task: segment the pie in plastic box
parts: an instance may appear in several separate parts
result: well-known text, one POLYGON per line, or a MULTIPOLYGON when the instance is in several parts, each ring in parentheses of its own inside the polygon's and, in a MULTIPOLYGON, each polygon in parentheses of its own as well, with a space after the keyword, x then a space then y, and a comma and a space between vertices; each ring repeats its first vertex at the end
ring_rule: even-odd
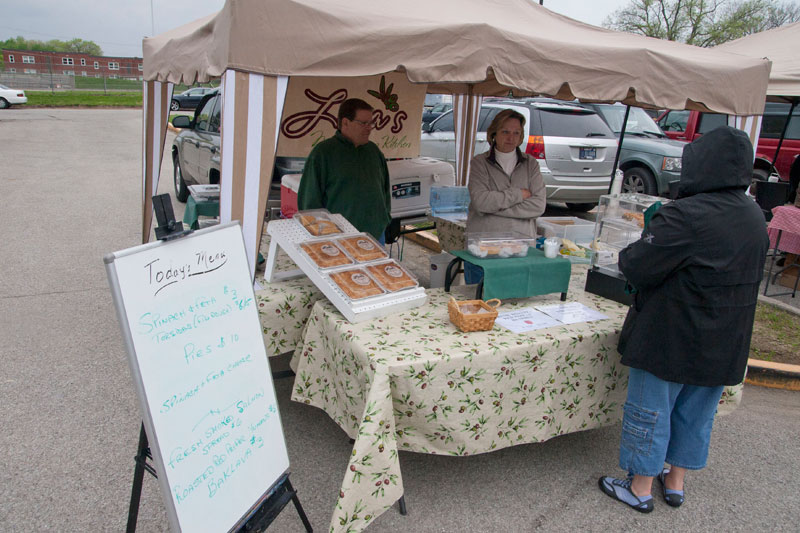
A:
POLYGON ((307 232, 314 236, 324 236, 338 234, 343 232, 333 221, 329 212, 323 209, 318 210, 301 211, 296 213, 293 217, 307 232))
POLYGON ((334 272, 329 275, 330 279, 341 289, 344 294, 352 300, 357 300, 373 296, 384 294, 386 292, 361 268, 355 268, 334 272))
POLYGON ((323 269, 353 264, 353 260, 349 257, 331 240, 312 240, 299 244, 299 247, 317 267, 323 269))
POLYGON ((418 281, 399 264, 393 260, 366 266, 369 273, 382 287, 391 292, 396 292, 401 290, 418 286, 418 281))
POLYGON ((388 255, 377 241, 369 235, 363 233, 358 235, 339 238, 336 242, 343 249, 354 259, 358 262, 366 262, 381 259, 386 259, 388 255))
POLYGON ((523 234, 516 232, 473 232, 467 234, 467 250, 474 256, 480 258, 495 258, 524 257, 527 255, 529 247, 535 247, 535 239, 527 237, 523 234))

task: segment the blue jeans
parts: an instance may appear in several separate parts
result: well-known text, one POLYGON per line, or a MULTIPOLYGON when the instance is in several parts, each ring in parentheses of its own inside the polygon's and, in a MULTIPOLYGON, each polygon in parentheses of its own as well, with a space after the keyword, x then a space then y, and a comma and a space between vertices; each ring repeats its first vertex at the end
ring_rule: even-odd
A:
POLYGON ((619 466, 630 474, 646 476, 657 476, 662 470, 665 461, 671 465, 694 470, 701 469, 706 465, 710 436, 717 407, 724 386, 708 387, 686 385, 665 381, 643 370, 630 368, 627 400, 624 409, 620 449, 619 466))
POLYGON ((482 268, 466 261, 463 261, 463 266, 465 282, 467 285, 480 283, 483 278, 484 273, 482 268))

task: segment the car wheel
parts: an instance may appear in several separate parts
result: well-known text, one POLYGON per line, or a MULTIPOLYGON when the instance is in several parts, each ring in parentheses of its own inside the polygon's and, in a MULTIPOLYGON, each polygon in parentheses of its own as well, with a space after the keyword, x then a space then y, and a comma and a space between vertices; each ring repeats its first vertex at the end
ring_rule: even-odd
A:
POLYGON ((183 178, 178 156, 176 154, 173 158, 174 168, 174 184, 176 197, 180 202, 184 203, 188 200, 189 193, 188 189, 183 178))
POLYGON ((172 100, 170 105, 170 109, 173 111, 178 111, 180 108, 179 102, 176 100, 172 100))
POLYGON ((634 193, 652 195, 654 196, 658 194, 657 185, 654 176, 648 169, 640 167, 634 167, 624 172, 622 191, 626 193, 634 193))
POLYGON ((587 212, 594 208, 598 203, 571 203, 567 202, 566 204, 569 209, 574 211, 581 212, 587 212))
POLYGON ((753 169, 753 174, 751 184, 749 191, 752 196, 756 196, 756 181, 768 181, 769 175, 769 171, 762 169, 753 169))
POLYGON ((0 109, 5 109, 10 108, 10 106, 9 102, 5 99, 1 97, 0 98, 0 109))

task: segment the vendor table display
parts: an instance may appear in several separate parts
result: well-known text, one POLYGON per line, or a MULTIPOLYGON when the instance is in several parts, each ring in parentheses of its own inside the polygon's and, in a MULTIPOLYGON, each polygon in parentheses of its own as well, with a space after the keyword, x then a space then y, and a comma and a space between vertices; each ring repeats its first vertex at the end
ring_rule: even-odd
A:
MULTIPOLYGON (((360 324, 350 324, 330 303, 322 299, 314 305, 301 347, 294 355, 297 371, 292 399, 323 409, 355 442, 330 525, 332 531, 361 531, 404 494, 398 455, 399 450, 448 455, 475 455, 514 445, 543 441, 559 435, 603 426, 620 421, 627 387, 627 370, 615 349, 627 306, 582 291, 587 267, 574 265, 568 296, 609 317, 604 320, 573 324, 517 334, 496 325, 492 331, 461 333, 448 319, 447 304, 451 294, 438 289, 428 291, 428 303, 418 308, 360 324)), ((499 312, 537 305, 561 303, 557 294, 503 303, 499 312)), ((732 411, 740 400, 741 386, 726 388, 719 411, 732 411)), ((460 287, 462 300, 473 289, 460 287)))
POLYGON ((497 298, 501 299, 525 297, 551 293, 562 293, 562 299, 566 299, 566 295, 570 281, 571 265, 567 259, 557 257, 551 259, 544 257, 543 251, 530 247, 525 257, 494 258, 486 259, 479 258, 464 250, 454 250, 450 252, 459 259, 466 261, 482 268, 484 273, 483 282, 483 299, 497 298))
POLYGON ((380 244, 367 234, 358 232, 343 216, 320 209, 297 212, 291 220, 278 220, 269 222, 267 229, 271 239, 265 270, 265 279, 273 281, 285 277, 275 272, 274 258, 279 250, 285 252, 300 269, 290 276, 304 275, 352 322, 360 322, 422 305, 426 299, 425 289, 419 286, 417 280, 398 263, 388 257, 380 244))

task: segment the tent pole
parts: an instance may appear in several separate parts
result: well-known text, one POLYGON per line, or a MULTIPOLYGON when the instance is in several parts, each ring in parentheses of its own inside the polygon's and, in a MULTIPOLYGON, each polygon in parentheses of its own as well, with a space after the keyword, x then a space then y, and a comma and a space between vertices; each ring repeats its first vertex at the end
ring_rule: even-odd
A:
POLYGON ((789 122, 791 121, 794 110, 797 104, 797 98, 793 98, 791 104, 788 116, 783 128, 781 135, 779 139, 773 159, 771 163, 772 169, 775 170, 775 164, 776 164, 780 149, 785 138, 786 133, 788 129, 789 122))
POLYGON ((610 178, 611 178, 609 185, 608 193, 610 194, 612 189, 613 183, 618 165, 627 123, 629 115, 630 109, 630 105, 626 105, 626 109, 620 133, 618 144, 618 149, 616 153, 614 162, 610 178))

